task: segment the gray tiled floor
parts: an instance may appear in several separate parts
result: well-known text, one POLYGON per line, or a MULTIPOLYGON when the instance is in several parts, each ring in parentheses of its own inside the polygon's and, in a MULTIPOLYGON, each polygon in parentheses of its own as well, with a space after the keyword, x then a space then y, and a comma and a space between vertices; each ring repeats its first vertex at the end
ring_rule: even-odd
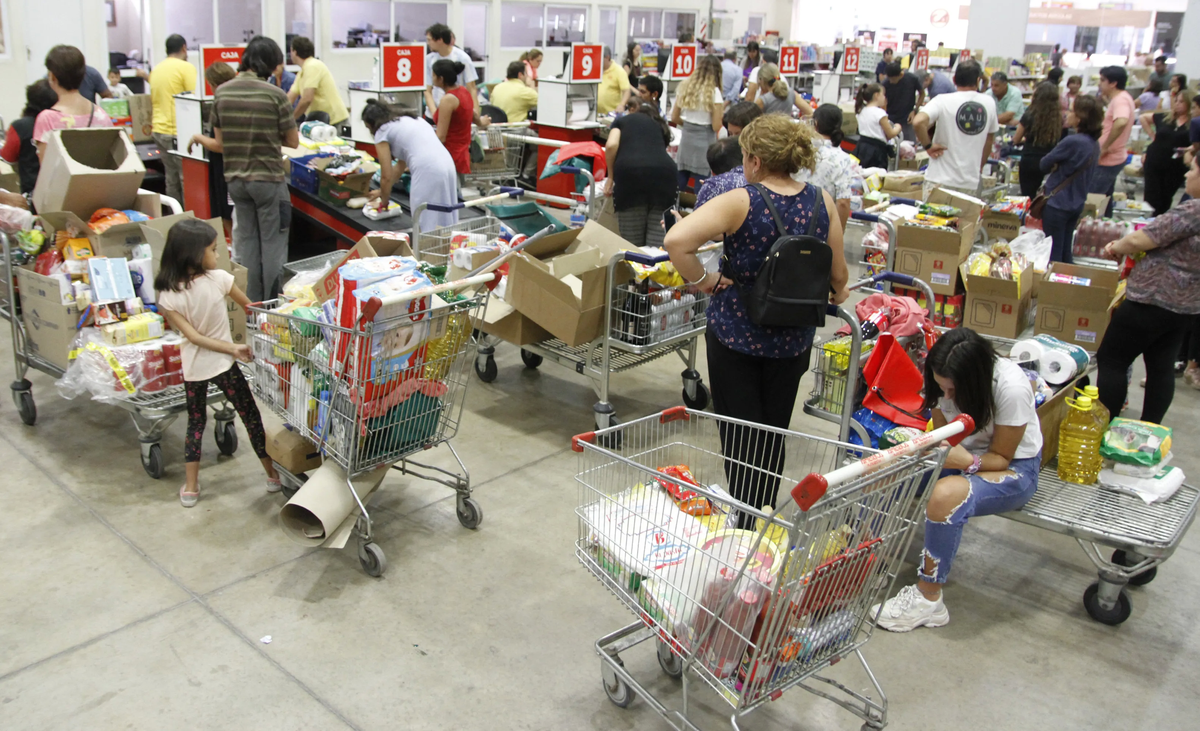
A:
MULTIPOLYGON (((388 575, 378 580, 363 575, 354 552, 299 549, 283 536, 276 517, 283 498, 266 494, 243 431, 238 455, 219 459, 208 440, 203 466, 204 499, 192 511, 180 508, 182 425, 173 426, 163 444, 169 471, 158 483, 147 478, 138 461, 136 436, 123 411, 97 404, 58 399, 49 378, 33 375, 41 418, 34 429, 22 426, 7 399, 0 403, 0 459, 6 478, 0 501, 0 729, 476 729, 666 729, 645 701, 618 710, 603 696, 592 642, 631 619, 572 557, 575 460, 567 437, 589 428, 593 394, 583 378, 546 364, 539 372, 524 370, 513 347, 499 353, 500 377, 493 385, 472 379, 457 445, 472 471, 486 519, 475 533, 458 526, 448 489, 392 476, 376 498, 377 537, 390 559, 388 575)), ((1200 540, 1194 531, 1152 585, 1132 590, 1134 617, 1117 629, 1088 620, 1079 598, 1095 573, 1074 541, 995 517, 970 525, 946 596, 953 620, 947 628, 904 635, 876 634, 864 651, 890 698, 890 729, 1192 728, 1200 676, 1200 540)), ((614 379, 617 409, 624 417, 645 414, 678 402, 680 364, 666 359, 614 379)), ((843 710, 804 693, 791 693, 742 725, 751 729, 855 729, 860 724, 843 710)), ((1169 420, 1176 429, 1176 464, 1200 475, 1192 445, 1199 435, 1200 394, 1181 384, 1169 420)), ((626 666, 659 694, 678 700, 676 684, 661 674, 649 648, 625 653, 626 666)), ((696 722, 711 729, 727 725, 727 708, 711 694, 696 697, 696 722)), ((856 689, 868 682, 846 662, 831 673, 856 689)), ((828 434, 828 426, 797 413, 794 429, 828 434)), ((0 363, 9 362, 6 337, 0 363)), ((1141 390, 1132 388, 1135 414, 1141 390)))

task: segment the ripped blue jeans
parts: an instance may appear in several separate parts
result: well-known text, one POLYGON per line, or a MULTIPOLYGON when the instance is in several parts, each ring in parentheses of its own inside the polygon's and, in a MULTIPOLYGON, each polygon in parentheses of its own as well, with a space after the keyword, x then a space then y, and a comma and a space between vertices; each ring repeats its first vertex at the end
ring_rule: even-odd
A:
MULTIPOLYGON (((1041 458, 1040 454, 1032 458, 1015 459, 1010 462, 1009 470, 997 482, 977 474, 968 476, 969 490, 967 498, 955 509, 945 521, 934 521, 927 518, 924 545, 918 575, 921 580, 939 584, 946 582, 966 524, 970 517, 997 514, 1018 509, 1028 502, 1037 489, 1041 458), (926 572, 927 559, 932 561, 934 570, 932 574, 926 572)), ((941 477, 962 475, 959 470, 942 470, 941 477)))

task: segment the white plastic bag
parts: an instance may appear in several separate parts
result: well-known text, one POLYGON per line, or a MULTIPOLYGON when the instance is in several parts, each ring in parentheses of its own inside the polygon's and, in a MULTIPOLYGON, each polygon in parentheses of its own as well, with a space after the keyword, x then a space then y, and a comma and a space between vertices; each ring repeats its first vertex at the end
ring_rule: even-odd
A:
POLYGON ((13 233, 32 228, 34 217, 30 211, 5 204, 0 204, 0 231, 8 233, 13 233))
POLYGON ((1048 267, 1051 254, 1052 239, 1039 230, 1033 230, 1020 235, 1010 242, 1010 246, 1014 254, 1023 254, 1029 262, 1031 262, 1036 270, 1045 271, 1048 267))

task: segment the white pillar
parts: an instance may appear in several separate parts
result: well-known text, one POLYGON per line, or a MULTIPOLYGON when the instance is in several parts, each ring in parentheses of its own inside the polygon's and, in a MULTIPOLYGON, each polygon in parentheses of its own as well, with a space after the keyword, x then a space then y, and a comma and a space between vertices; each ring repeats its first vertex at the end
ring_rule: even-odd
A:
POLYGON ((1188 74, 1189 79, 1200 74, 1200 0, 1189 0, 1183 19, 1182 26, 1176 44, 1176 72, 1188 74))
POLYGON ((965 46, 973 52, 978 49, 983 51, 985 59, 990 56, 997 56, 1009 58, 1023 58, 1026 41, 1026 30, 1028 21, 1029 7, 1027 3, 1015 3, 1010 0, 972 0, 970 4, 970 15, 965 46))

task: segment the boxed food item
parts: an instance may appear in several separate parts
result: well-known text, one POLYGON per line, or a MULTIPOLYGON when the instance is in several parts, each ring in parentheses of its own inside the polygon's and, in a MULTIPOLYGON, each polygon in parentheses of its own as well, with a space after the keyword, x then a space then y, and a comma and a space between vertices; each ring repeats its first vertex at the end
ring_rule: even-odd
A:
POLYGON ((909 194, 920 198, 925 180, 924 174, 910 170, 903 171, 890 172, 883 176, 882 183, 882 190, 892 193, 909 194))
POLYGON ((956 228, 919 225, 911 221, 899 221, 897 228, 897 240, 894 266, 896 272, 914 276, 926 282, 936 294, 953 296, 963 291, 959 275, 959 266, 967 258, 976 234, 983 202, 956 192, 937 189, 931 193, 928 202, 935 205, 951 206, 960 210, 956 228))
POLYGON ((90 217, 95 210, 107 207, 121 210, 129 207, 134 203, 145 174, 145 168, 130 137, 121 129, 111 127, 55 130, 47 136, 39 175, 33 194, 35 208, 42 212, 69 211, 82 218, 90 217))
POLYGON ((1012 339, 1019 337, 1028 326, 1032 305, 1033 266, 1026 261, 1024 268, 1013 272, 1012 279, 970 273, 965 262, 960 269, 966 288, 966 311, 962 321, 964 325, 982 334, 1012 339))
POLYGON ((164 332, 164 321, 162 316, 155 313, 144 312, 120 322, 101 326, 100 329, 107 343, 117 346, 129 345, 161 337, 164 332))
POLYGON ((1120 301, 1124 294, 1124 285, 1115 269, 1098 268, 1054 262, 1038 286, 1038 303, 1035 330, 1036 334, 1047 334, 1094 352, 1098 347, 1109 322, 1112 310, 1120 301), (1052 275, 1065 275, 1076 279, 1089 281, 1088 285, 1067 283, 1052 275))
POLYGON ((134 142, 144 142, 152 140, 153 106, 150 94, 139 94, 127 98, 131 122, 130 131, 134 142))

